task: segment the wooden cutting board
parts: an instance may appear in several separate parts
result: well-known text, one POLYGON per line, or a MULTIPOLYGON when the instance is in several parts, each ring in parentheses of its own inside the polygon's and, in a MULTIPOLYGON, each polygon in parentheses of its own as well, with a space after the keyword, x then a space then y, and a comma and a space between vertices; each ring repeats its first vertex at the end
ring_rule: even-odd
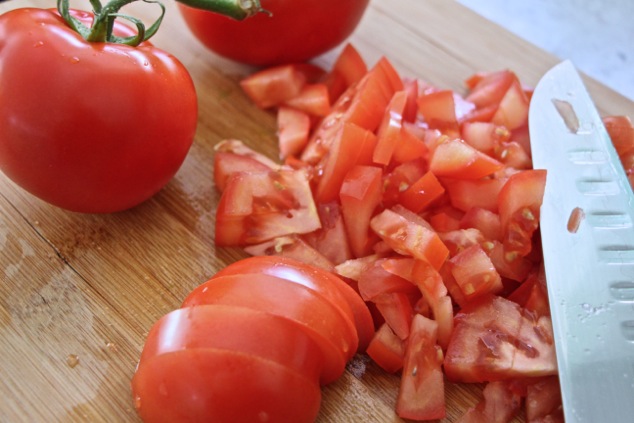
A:
MULTIPOLYGON (((198 132, 190 154, 175 178, 157 196, 130 211, 107 215, 86 215, 66 212, 37 200, 0 174, 0 414, 2 422, 138 422, 130 392, 130 381, 148 330, 158 318, 177 307, 188 293, 225 265, 245 256, 240 250, 215 248, 213 239, 214 217, 218 196, 211 181, 213 146, 224 138, 237 138, 275 159, 276 155, 274 116, 253 106, 239 89, 238 80, 253 69, 221 59, 205 49, 190 35, 172 1, 167 1, 167 17, 153 43, 179 57, 192 74, 198 92, 200 112, 198 132)), ((404 76, 420 77, 438 86, 462 90, 462 81, 475 72, 509 68, 517 72, 524 83, 534 84, 558 59, 542 51, 450 0, 374 0, 357 31, 350 39, 370 65, 385 54, 404 76)), ((400 422, 393 411, 398 387, 398 377, 387 374, 360 357, 351 364, 345 376, 325 389, 319 422, 400 422)), ((624 114, 634 117, 634 103, 592 80, 585 79, 602 114, 624 114)), ((479 385, 447 385, 448 415, 442 422, 453 422, 481 397, 479 385)), ((51 7, 51 0, 14 0, 0 4, 0 12, 23 6, 51 7)), ((141 18, 155 11, 149 4, 129 6, 128 10, 141 18)), ((338 50, 315 60, 328 69, 338 50)), ((87 7, 87 1, 73 5, 87 7)))

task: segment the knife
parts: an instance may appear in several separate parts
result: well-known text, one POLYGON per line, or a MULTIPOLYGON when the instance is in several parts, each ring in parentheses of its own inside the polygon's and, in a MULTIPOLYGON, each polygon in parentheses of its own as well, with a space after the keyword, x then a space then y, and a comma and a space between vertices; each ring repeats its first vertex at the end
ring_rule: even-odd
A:
POLYGON ((600 117, 574 65, 565 60, 546 73, 534 89, 529 112, 529 127, 534 168, 547 169, 547 179, 540 219, 545 270, 551 310, 565 419, 567 423, 634 422, 634 196, 618 157, 600 117))

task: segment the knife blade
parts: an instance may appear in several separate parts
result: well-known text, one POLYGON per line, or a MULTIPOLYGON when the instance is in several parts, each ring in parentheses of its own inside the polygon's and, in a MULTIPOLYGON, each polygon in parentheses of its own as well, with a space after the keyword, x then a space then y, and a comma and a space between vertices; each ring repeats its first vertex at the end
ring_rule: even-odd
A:
POLYGON ((547 72, 537 85, 532 96, 529 114, 529 130, 534 168, 547 169, 547 179, 540 219, 545 270, 551 310, 565 419, 567 423, 634 422, 634 195, 608 134, 578 72, 570 61, 564 61, 547 72))

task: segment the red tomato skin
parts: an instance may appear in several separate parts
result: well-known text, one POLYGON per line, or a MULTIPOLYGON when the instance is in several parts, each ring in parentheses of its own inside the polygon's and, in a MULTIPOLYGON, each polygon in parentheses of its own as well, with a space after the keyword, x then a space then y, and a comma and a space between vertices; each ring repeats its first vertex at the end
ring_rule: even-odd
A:
POLYGON ((324 355, 324 368, 321 379, 324 385, 339 378, 345 369, 345 364, 354 354, 358 347, 358 336, 352 322, 331 303, 319 294, 302 285, 270 275, 258 275, 240 274, 238 275, 228 275, 214 278, 192 291, 183 303, 183 307, 192 307, 208 304, 217 304, 248 307, 253 309, 271 313, 294 321, 301 325, 319 345, 324 355))
POLYGON ((260 3, 270 14, 261 13, 243 21, 237 21, 219 14, 196 9, 179 4, 180 11, 187 25, 192 32, 207 48, 224 57, 247 64, 262 66, 285 63, 302 62, 334 48, 346 39, 358 25, 369 3, 369 0, 348 0, 344 2, 337 0, 264 0, 260 3))
POLYGON ((294 260, 282 257, 259 256, 248 258, 235 262, 216 273, 215 277, 244 273, 260 273, 281 278, 304 285, 321 293, 332 301, 343 297, 350 307, 358 333, 360 350, 363 351, 375 333, 371 315, 365 304, 357 292, 337 276, 331 273, 307 264, 294 260))
POLYGON ((266 312, 239 306, 213 304, 177 309, 162 317, 150 330, 140 358, 141 362, 149 360, 153 357, 181 350, 207 349, 214 348, 237 351, 247 354, 255 355, 275 362, 302 374, 311 380, 318 380, 322 369, 323 355, 316 344, 297 322, 266 312))
MULTIPOLYGON (((197 100, 193 83, 186 69, 177 59, 146 42, 136 48, 108 43, 88 43, 77 33, 71 30, 54 11, 39 9, 17 9, 0 16, 0 126, 2 130, 0 141, 0 167, 6 175, 23 188, 40 198, 59 207, 79 212, 104 213, 128 209, 148 199, 161 189, 177 172, 192 144, 197 124, 197 100)), ((71 12, 84 21, 92 16, 84 12, 71 12)), ((121 25, 115 25, 115 32, 130 32, 121 25)))
POLYGON ((265 421, 285 423, 314 422, 317 416, 321 400, 320 386, 305 376, 273 361, 257 356, 229 350, 210 348, 206 349, 182 350, 157 356, 140 363, 132 381, 135 406, 145 423, 200 422, 218 422, 249 423, 265 421), (280 396, 280 386, 284 389, 280 396))

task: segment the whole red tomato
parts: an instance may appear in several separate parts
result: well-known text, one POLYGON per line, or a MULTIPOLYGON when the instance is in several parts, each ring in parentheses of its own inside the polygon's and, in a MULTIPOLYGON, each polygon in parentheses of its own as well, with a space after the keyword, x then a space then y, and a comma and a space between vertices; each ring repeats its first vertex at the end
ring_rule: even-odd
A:
MULTIPOLYGON (((181 165, 192 144, 197 122, 197 100, 193 83, 187 71, 176 58, 145 41, 136 47, 106 42, 88 42, 68 26, 56 11, 31 8, 12 10, 0 16, 0 169, 16 183, 36 196, 57 206, 74 211, 96 213, 120 211, 139 204, 160 190, 174 175, 181 165)), ((93 19, 88 13, 72 11, 74 16, 87 24, 93 19)), ((115 33, 130 35, 132 31, 121 25, 115 25, 115 33)))
POLYGON ((222 15, 178 4, 183 16, 192 33, 208 48, 220 55, 243 63, 260 66, 305 61, 337 46, 351 34, 361 19, 370 0, 261 0, 261 6, 271 14, 261 13, 243 21, 237 21, 222 15))

